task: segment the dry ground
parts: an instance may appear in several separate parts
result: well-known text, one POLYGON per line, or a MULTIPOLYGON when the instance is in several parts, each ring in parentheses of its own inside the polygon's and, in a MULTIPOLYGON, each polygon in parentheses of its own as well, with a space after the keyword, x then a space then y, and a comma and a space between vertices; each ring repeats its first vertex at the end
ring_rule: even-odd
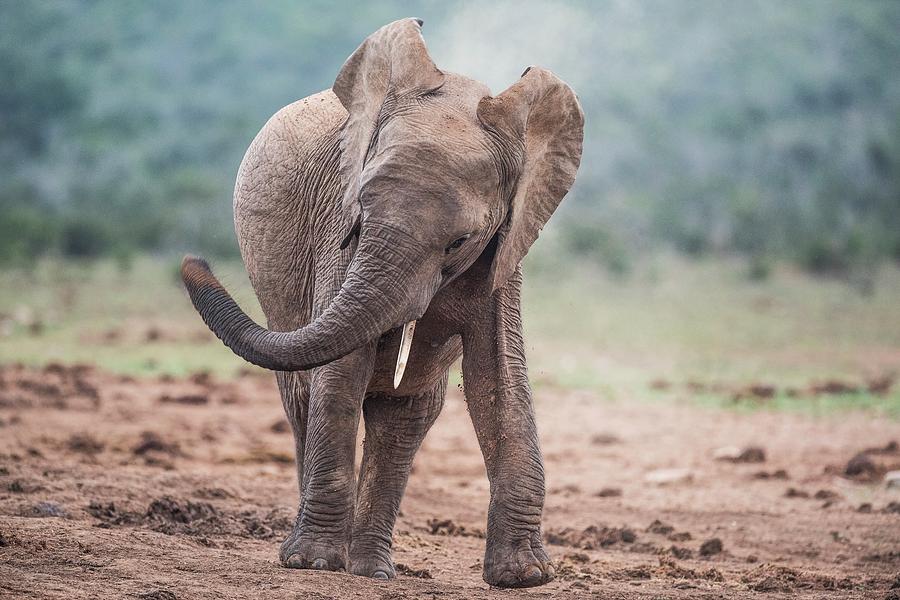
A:
POLYGON ((9 366, 0 369, 0 597, 19 598, 382 598, 760 598, 897 598, 900 588, 900 493, 884 488, 877 471, 900 464, 900 454, 887 444, 900 437, 897 422, 858 412, 819 417, 763 410, 744 414, 675 403, 603 401, 591 393, 540 389, 537 402, 548 480, 545 533, 559 575, 549 586, 521 591, 492 590, 481 579, 482 538, 488 494, 484 470, 460 392, 452 389, 445 409, 418 456, 395 532, 395 559, 402 574, 393 582, 379 582, 342 574, 287 570, 277 565, 277 545, 289 529, 297 502, 292 445, 272 378, 249 373, 230 381, 198 375, 190 379, 134 379, 85 368, 51 365, 40 370, 9 366), (712 459, 717 447, 762 446, 764 462, 731 462, 712 459), (693 479, 662 486, 645 480, 647 473, 666 468, 689 469, 693 479), (850 458, 866 448, 885 448, 870 455, 860 478, 841 476, 850 458))

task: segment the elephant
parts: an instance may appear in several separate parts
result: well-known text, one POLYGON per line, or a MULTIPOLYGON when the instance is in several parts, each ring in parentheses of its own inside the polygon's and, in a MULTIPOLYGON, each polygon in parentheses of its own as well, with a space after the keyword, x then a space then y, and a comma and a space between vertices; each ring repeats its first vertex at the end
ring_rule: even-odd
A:
POLYGON ((280 563, 286 567, 338 571, 382 579, 393 579, 392 533, 415 453, 443 405, 450 367, 461 355, 465 398, 485 462, 490 491, 482 578, 495 587, 524 587, 545 584, 555 575, 540 534, 546 484, 526 366, 520 311, 521 260, 574 182, 582 151, 584 116, 574 90, 548 70, 530 66, 518 81, 497 96, 476 80, 438 69, 427 52, 419 18, 392 22, 370 35, 343 64, 331 88, 293 103, 274 114, 250 144, 238 171, 233 204, 235 227, 243 260, 268 325, 258 325, 233 301, 202 258, 185 256, 181 276, 195 308, 218 338, 244 360, 274 371, 294 438, 300 497, 296 523, 280 549, 280 563), (361 466, 355 475, 356 436, 362 414, 365 430, 361 466))

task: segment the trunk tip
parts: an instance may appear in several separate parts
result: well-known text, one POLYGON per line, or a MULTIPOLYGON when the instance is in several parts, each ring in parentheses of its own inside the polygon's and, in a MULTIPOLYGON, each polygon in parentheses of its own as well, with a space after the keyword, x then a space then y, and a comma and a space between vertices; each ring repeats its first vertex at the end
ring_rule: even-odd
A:
POLYGON ((182 261, 181 268, 181 274, 183 281, 187 284, 196 284, 212 276, 210 264, 204 259, 200 257, 192 255, 185 255, 182 261))

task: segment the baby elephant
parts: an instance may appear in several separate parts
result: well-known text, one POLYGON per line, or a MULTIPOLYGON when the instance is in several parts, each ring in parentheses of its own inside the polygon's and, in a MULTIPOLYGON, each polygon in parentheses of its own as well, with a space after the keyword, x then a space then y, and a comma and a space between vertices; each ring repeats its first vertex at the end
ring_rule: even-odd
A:
POLYGON ((276 372, 284 407, 294 433, 300 489, 299 510, 293 530, 281 546, 280 561, 287 567, 348 571, 385 580, 395 576, 391 553, 393 527, 415 452, 443 406, 450 365, 461 355, 466 397, 485 462, 491 490, 483 577, 491 586, 520 587, 544 584, 555 574, 541 540, 544 476, 527 374, 521 324, 519 263, 573 183, 582 153, 583 114, 573 90, 549 71, 531 66, 509 89, 494 97, 483 83, 436 68, 425 47, 419 19, 403 19, 377 30, 345 61, 332 88, 288 105, 272 117, 253 141, 239 169, 234 196, 235 225, 244 262, 268 322, 268 330, 253 322, 225 291, 202 259, 186 256, 181 273, 193 303, 210 329, 241 358, 276 372), (354 475, 355 440, 361 411, 365 422, 364 452, 358 482, 354 475))

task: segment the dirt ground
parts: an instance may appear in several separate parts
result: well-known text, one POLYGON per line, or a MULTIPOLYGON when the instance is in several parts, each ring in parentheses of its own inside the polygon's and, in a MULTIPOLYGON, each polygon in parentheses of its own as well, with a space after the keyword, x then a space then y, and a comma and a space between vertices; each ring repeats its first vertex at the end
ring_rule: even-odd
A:
POLYGON ((277 565, 277 546, 289 530, 297 501, 291 438, 272 377, 250 373, 230 382, 199 375, 186 379, 133 380, 82 367, 54 366, 39 370, 10 366, 0 369, 0 597, 7 598, 334 598, 639 598, 900 598, 900 490, 889 490, 881 480, 884 470, 900 466, 898 423, 855 412, 821 419, 774 412, 742 413, 663 403, 612 403, 584 393, 541 390, 536 394, 548 482, 544 532, 557 568, 556 581, 537 589, 509 591, 491 589, 480 579, 488 489, 483 466, 460 391, 452 390, 445 409, 418 455, 395 532, 395 556, 400 577, 381 583, 344 574, 288 570, 277 565))

